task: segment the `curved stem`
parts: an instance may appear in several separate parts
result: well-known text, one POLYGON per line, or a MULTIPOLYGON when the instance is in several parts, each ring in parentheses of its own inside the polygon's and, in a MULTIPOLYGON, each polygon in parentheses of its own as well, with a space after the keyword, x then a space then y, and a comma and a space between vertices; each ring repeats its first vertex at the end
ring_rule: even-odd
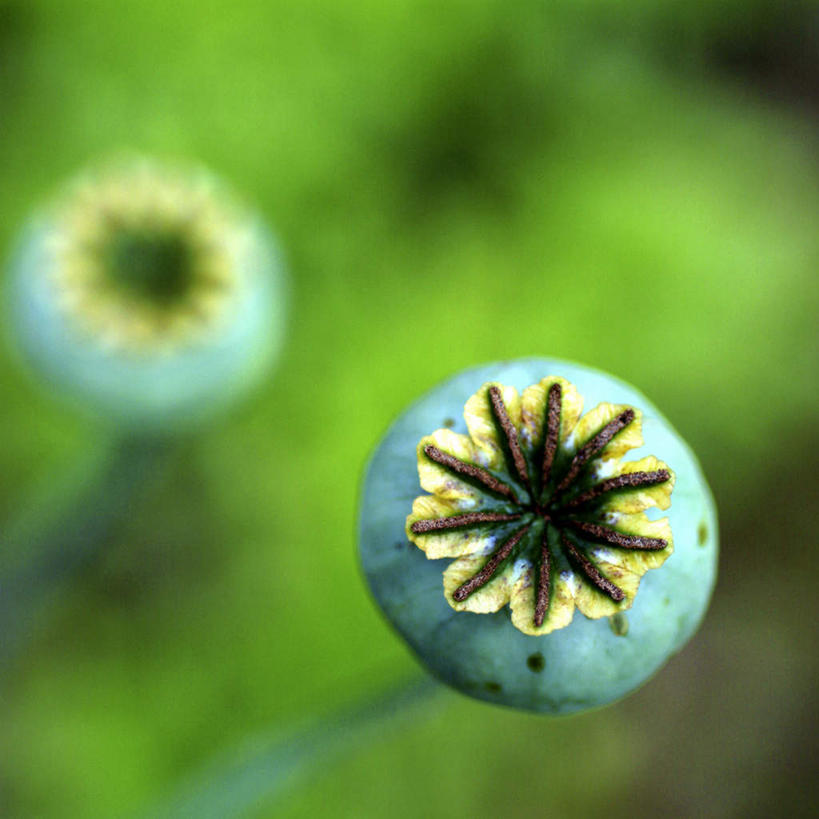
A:
POLYGON ((90 561, 109 539, 113 530, 128 512, 136 492, 165 463, 173 443, 166 439, 149 439, 142 437, 123 437, 113 440, 87 461, 76 465, 58 480, 49 482, 47 491, 29 499, 23 506, 17 519, 4 528, 0 549, 4 565, 0 575, 0 668, 9 661, 26 636, 36 630, 56 588, 90 561))
POLYGON ((153 819, 227 819, 244 815, 249 808, 263 804, 269 810, 293 788, 315 774, 319 768, 344 752, 353 752, 367 742, 383 736, 387 727, 394 729, 396 721, 417 718, 419 709, 430 704, 446 688, 426 675, 406 679, 377 695, 343 707, 325 718, 285 732, 275 729, 245 740, 240 746, 214 760, 159 804, 140 816, 153 819))

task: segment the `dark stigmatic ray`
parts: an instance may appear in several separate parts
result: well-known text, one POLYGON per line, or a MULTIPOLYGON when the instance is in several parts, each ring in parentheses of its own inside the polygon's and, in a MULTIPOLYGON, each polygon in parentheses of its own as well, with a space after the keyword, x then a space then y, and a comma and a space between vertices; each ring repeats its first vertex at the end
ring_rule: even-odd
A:
POLYGON ((494 577, 500 566, 509 556, 526 533, 530 527, 526 525, 517 531, 501 545, 499 549, 493 553, 482 569, 453 592, 453 599, 461 603, 472 593, 485 585, 494 577))
POLYGON ((605 593, 618 603, 625 598, 625 594, 622 589, 603 576, 599 571, 575 546, 565 535, 561 534, 561 539, 565 550, 570 559, 586 576, 591 583, 601 591, 605 593))
POLYGON ((597 541, 601 541, 624 549, 656 551, 666 548, 668 544, 665 539, 623 534, 613 529, 589 522, 574 520, 568 520, 569 524, 580 532, 597 541))
POLYGON ((466 463, 432 445, 426 445, 423 452, 433 461, 458 474, 463 475, 479 482, 495 493, 505 496, 516 502, 517 500, 512 489, 492 475, 486 470, 473 464, 466 463))
POLYGON ((541 538, 541 546, 540 559, 538 568, 537 587, 534 620, 534 625, 538 627, 542 626, 549 606, 550 598, 550 554, 547 542, 547 534, 545 526, 541 538))
POLYGON ((623 474, 603 481, 593 486, 587 491, 563 504, 563 508, 571 508, 581 506, 605 494, 622 489, 629 488, 646 487, 660 484, 669 480, 672 475, 669 471, 664 469, 651 472, 646 471, 623 474))
POLYGON ((434 519, 425 519, 414 522, 411 527, 411 531, 416 534, 453 529, 487 523, 503 522, 517 520, 522 516, 519 514, 485 513, 477 512, 434 519))
POLYGON ((495 417, 505 437, 508 448, 512 458, 515 469, 525 485, 529 487, 529 477, 527 465, 520 447, 517 431, 509 416, 499 388, 492 386, 488 391, 495 417))
POLYGON ((562 408, 562 388, 559 383, 555 383, 550 388, 548 393, 545 426, 544 446, 542 464, 541 486, 545 487, 551 476, 551 472, 559 440, 560 427, 562 408))
POLYGON ((623 412, 610 422, 592 438, 575 454, 568 471, 557 487, 557 491, 561 492, 571 485, 591 458, 593 457, 609 443, 613 437, 630 424, 635 418, 634 410, 630 408, 623 412))

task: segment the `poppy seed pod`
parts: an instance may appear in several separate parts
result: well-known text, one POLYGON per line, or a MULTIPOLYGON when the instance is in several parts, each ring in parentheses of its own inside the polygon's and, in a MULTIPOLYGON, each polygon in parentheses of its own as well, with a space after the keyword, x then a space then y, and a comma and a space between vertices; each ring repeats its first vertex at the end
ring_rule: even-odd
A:
POLYGON ((638 687, 691 637, 704 616, 716 577, 718 538, 716 514, 711 494, 694 455, 662 415, 636 389, 604 373, 566 361, 536 358, 490 364, 462 372, 428 393, 398 418, 376 449, 365 475, 360 523, 360 550, 363 569, 377 603, 427 668, 442 681, 478 699, 544 713, 564 714, 610 703, 638 687))
POLYGON ((269 232, 258 217, 238 204, 212 175, 200 169, 182 169, 145 159, 115 163, 79 176, 52 205, 33 219, 24 231, 12 259, 8 285, 9 325, 30 368, 45 382, 120 427, 156 432, 212 416, 262 378, 275 358, 283 335, 284 291, 278 254, 269 232))

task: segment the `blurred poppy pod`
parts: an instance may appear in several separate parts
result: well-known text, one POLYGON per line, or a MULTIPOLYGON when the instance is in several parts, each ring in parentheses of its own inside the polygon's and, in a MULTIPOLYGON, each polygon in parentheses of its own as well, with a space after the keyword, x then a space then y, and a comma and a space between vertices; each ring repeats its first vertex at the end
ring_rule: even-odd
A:
POLYGON ((634 388, 604 373, 561 360, 527 359, 469 369, 437 387, 399 417, 375 451, 364 480, 360 526, 361 561, 371 590, 387 617, 434 675, 470 696, 533 711, 558 714, 604 705, 637 688, 692 636, 704 614, 715 582, 718 545, 717 521, 712 497, 694 455, 656 408, 634 388))
POLYGON ((78 177, 54 203, 29 223, 12 258, 9 286, 10 325, 28 364, 43 381, 121 427, 156 432, 207 418, 234 401, 265 374, 276 357, 282 338, 285 308, 281 267, 275 244, 260 218, 237 203, 220 182, 204 170, 173 167, 143 158, 108 165, 78 177))

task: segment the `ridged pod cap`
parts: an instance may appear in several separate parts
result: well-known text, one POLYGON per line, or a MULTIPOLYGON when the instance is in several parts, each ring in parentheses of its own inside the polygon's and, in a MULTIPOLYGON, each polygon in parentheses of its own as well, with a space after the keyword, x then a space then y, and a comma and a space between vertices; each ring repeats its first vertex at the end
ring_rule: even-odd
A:
POLYGON ((460 373, 431 391, 399 417, 376 448, 365 474, 360 519, 360 554, 363 570, 379 607, 432 674, 465 694, 495 703, 551 714, 563 714, 607 704, 640 686, 689 640, 703 618, 716 578, 718 535, 715 505, 696 458, 674 429, 640 392, 616 378, 584 366, 559 360, 534 358, 486 365, 460 373))
POLYGON ((30 368, 45 383, 118 426, 156 432, 212 417, 261 379, 277 356, 284 330, 285 292, 279 255, 269 231, 257 215, 240 204, 212 174, 200 168, 179 167, 144 158, 115 161, 78 176, 53 203, 33 218, 21 236, 11 262, 7 296, 10 331, 30 368))

